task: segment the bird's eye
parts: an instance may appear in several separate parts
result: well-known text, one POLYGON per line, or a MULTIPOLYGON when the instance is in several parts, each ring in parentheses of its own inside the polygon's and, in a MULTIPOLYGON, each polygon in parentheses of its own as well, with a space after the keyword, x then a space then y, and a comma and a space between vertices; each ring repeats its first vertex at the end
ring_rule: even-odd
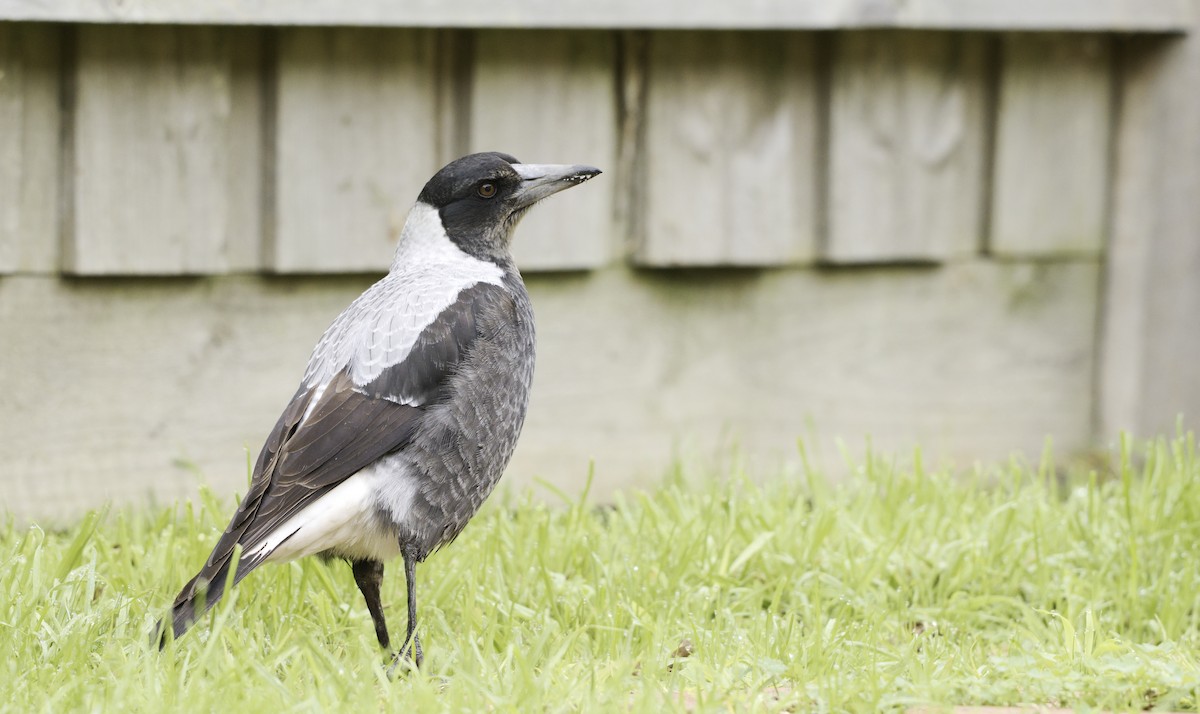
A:
POLYGON ((492 183, 483 183, 478 186, 477 192, 480 197, 487 198, 491 198, 495 196, 497 191, 496 185, 492 183))

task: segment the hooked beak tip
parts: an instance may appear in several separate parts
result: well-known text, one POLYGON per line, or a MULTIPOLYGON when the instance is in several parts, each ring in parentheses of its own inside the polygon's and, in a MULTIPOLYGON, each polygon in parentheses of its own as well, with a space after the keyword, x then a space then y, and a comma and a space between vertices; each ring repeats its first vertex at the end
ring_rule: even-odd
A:
POLYGON ((565 180, 575 182, 582 182, 590 179, 602 173, 601 169, 591 166, 581 165, 576 167, 576 173, 566 177, 565 180))
POLYGON ((522 183, 518 190, 518 200, 521 206, 528 206, 550 195, 582 183, 601 173, 600 169, 586 165, 518 164, 513 164, 514 169, 522 179, 522 183))

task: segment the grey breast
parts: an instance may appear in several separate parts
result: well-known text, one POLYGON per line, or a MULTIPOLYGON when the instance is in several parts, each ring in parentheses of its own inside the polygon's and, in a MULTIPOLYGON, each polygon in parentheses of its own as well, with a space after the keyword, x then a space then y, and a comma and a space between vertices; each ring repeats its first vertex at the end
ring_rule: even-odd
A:
POLYGON ((416 476, 419 484, 406 524, 397 524, 402 530, 400 537, 417 547, 421 558, 455 538, 491 492, 510 461, 526 415, 535 362, 535 334, 533 310, 525 286, 516 270, 508 269, 503 279, 503 290, 490 291, 476 305, 476 336, 471 348, 450 377, 442 401, 429 405, 413 439, 398 456, 408 474, 416 476))

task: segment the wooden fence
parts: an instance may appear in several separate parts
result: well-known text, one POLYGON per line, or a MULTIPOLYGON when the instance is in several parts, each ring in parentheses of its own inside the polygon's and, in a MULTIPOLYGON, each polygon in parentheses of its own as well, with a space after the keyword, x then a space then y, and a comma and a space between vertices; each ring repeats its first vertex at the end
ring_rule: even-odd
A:
POLYGON ((1015 2, 767 2, 733 13, 738 4, 614 3, 603 17, 575 2, 466 3, 451 14, 438 3, 220 3, 0 0, 0 87, 0 420, 5 508, 31 516, 67 515, 106 498, 129 501, 191 494, 195 466, 218 488, 232 488, 298 379, 308 350, 333 315, 387 266, 407 208, 433 169, 467 151, 500 148, 528 161, 593 163, 608 170, 601 179, 538 208, 518 231, 516 251, 538 308, 541 358, 530 419, 512 473, 517 485, 536 475, 573 491, 594 461, 602 492, 655 478, 675 453, 702 462, 736 445, 761 468, 795 460, 794 440, 806 435, 836 463, 829 436, 892 450, 920 442, 933 456, 968 460, 1037 452, 1048 435, 1063 453, 1099 447, 1120 428, 1153 431, 1200 410, 1200 60, 1195 0, 1015 2))

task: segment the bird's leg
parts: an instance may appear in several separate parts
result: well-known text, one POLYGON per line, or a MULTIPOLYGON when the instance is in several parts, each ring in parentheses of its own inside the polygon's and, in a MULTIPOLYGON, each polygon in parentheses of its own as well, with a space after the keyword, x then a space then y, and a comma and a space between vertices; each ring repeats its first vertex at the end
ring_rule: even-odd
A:
POLYGON ((380 588, 384 571, 384 565, 381 561, 369 560, 353 560, 351 564, 354 577, 357 584, 364 597, 366 604, 374 623, 375 630, 379 644, 385 650, 390 649, 390 642, 380 596, 380 588))
POLYGON ((406 639, 392 666, 393 671, 401 659, 406 659, 416 667, 420 667, 423 661, 423 655, 416 628, 415 566, 418 559, 415 550, 410 546, 406 545, 401 547, 404 560, 407 597, 408 623, 406 639))

